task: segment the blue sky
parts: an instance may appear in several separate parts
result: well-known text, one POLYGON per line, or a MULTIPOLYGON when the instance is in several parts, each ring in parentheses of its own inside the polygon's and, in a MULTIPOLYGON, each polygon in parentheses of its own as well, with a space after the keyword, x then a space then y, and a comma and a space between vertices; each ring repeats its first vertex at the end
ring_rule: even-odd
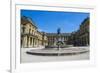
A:
POLYGON ((50 11, 46 11, 32 10, 21 10, 21 16, 24 16, 32 18, 32 20, 36 23, 36 27, 37 26, 39 31, 52 32, 57 32, 57 29, 60 28, 61 28, 61 32, 65 33, 66 32, 67 33, 75 31, 79 29, 79 26, 85 18, 89 17, 89 13, 75 12, 60 12, 50 11))

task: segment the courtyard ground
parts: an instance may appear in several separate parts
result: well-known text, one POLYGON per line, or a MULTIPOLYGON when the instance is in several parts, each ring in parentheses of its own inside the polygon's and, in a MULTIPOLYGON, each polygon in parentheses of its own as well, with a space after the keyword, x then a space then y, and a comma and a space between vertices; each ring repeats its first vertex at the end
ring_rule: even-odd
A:
MULTIPOLYGON (((34 62, 32 63, 37 62, 44 62, 57 61, 67 61, 80 60, 89 60, 89 52, 84 53, 80 54, 71 55, 59 56, 43 56, 35 55, 27 54, 26 52, 34 48, 21 48, 21 63, 30 63, 34 62)), ((89 47, 80 47, 83 48, 89 49, 89 47)), ((77 48, 79 47, 74 47, 77 48)), ((66 48, 69 49, 71 48, 66 48)), ((73 47, 73 49, 74 49, 74 48, 73 47)), ((49 50, 48 49, 48 51, 49 51, 49 50)))

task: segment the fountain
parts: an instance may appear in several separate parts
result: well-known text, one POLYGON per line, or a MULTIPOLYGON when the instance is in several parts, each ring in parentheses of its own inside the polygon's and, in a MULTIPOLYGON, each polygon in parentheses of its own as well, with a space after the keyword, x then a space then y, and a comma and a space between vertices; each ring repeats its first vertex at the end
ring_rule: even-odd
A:
MULTIPOLYGON (((90 51, 88 49, 84 48, 70 47, 61 48, 62 45, 63 47, 64 43, 62 39, 61 41, 61 30, 59 27, 57 30, 57 35, 56 46, 57 46, 55 51, 55 48, 54 50, 55 46, 49 49, 47 48, 37 49, 33 49, 26 52, 28 54, 34 55, 47 56, 60 56, 69 55, 73 55, 87 52, 90 51)), ((50 46, 49 45, 49 47, 50 47, 50 46)))

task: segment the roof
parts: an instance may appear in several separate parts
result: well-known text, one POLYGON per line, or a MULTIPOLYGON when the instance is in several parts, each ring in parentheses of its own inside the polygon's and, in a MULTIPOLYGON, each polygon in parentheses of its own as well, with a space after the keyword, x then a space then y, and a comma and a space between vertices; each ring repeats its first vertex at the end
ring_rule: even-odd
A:
MULTIPOLYGON (((47 36, 56 36, 58 34, 56 33, 46 33, 47 36)), ((66 36, 70 36, 72 34, 70 33, 62 33, 59 35, 66 36)))
POLYGON ((84 23, 90 19, 89 17, 88 17, 84 19, 80 26, 84 25, 84 23))
POLYGON ((25 24, 30 23, 35 27, 37 28, 36 23, 30 18, 25 16, 21 16, 21 24, 25 24))

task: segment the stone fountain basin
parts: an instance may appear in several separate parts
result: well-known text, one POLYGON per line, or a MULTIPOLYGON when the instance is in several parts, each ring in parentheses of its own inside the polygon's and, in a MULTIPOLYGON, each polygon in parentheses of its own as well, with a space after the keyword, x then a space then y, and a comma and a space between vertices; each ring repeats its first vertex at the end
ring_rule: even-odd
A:
POLYGON ((59 56, 57 55, 61 56, 68 55, 72 55, 84 53, 89 51, 89 49, 85 48, 62 48, 59 50, 51 48, 53 49, 48 49, 44 48, 46 49, 32 49, 26 52, 28 54, 34 55, 47 56, 59 56))

